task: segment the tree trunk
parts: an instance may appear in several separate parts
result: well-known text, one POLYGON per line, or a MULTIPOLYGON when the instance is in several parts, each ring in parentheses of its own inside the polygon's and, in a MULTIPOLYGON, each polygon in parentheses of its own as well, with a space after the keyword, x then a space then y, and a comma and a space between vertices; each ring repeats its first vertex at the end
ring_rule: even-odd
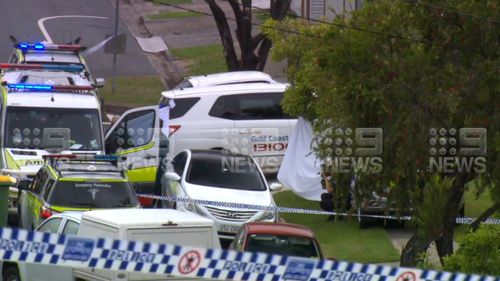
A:
POLYGON ((426 252, 432 240, 432 239, 424 237, 416 231, 405 245, 402 252, 400 259, 400 265, 406 267, 415 267, 419 261, 419 255, 426 252))
POLYGON ((215 3, 215 0, 204 0, 209 6, 216 22, 224 50, 224 54, 229 71, 239 70, 239 66, 237 56, 234 48, 234 44, 229 26, 225 15, 223 10, 215 3))
MULTIPOLYGON (((272 45, 271 39, 266 38, 261 32, 252 38, 252 0, 242 0, 240 5, 240 0, 227 0, 233 11, 236 23, 236 38, 240 46, 241 54, 239 60, 236 54, 231 31, 226 17, 223 10, 218 5, 215 0, 205 0, 210 8, 218 28, 224 51, 224 54, 229 71, 240 70, 263 70, 267 61, 269 51, 272 45)), ((290 7, 291 0, 270 0, 270 14, 273 19, 278 20, 283 19, 290 7)))
POLYGON ((454 181, 452 186, 449 191, 448 199, 443 217, 442 216, 443 231, 440 237, 435 240, 436 244, 436 247, 441 264, 443 264, 443 259, 447 256, 453 254, 453 242, 454 234, 456 223, 456 218, 459 212, 459 210, 463 201, 464 191, 464 187, 467 180, 468 176, 467 174, 459 174, 454 181))
POLYGON ((469 230, 474 231, 474 232, 480 227, 481 223, 482 223, 485 221, 497 211, 500 211, 500 202, 497 203, 490 207, 485 211, 473 222, 469 228, 469 230))

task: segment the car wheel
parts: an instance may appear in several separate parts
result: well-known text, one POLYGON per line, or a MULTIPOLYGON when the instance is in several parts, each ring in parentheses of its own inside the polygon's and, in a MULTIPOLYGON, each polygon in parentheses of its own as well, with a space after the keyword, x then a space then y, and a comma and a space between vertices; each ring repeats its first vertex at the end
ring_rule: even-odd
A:
POLYGON ((3 281, 21 281, 20 275, 18 270, 17 267, 13 266, 9 266, 5 271, 2 277, 3 279, 3 281))

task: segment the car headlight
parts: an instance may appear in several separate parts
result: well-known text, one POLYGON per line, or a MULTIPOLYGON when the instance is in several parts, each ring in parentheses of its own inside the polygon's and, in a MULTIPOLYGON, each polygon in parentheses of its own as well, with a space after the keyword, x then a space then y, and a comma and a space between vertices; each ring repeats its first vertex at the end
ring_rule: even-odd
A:
POLYGON ((260 220, 276 220, 276 213, 273 211, 265 211, 261 217, 260 220))

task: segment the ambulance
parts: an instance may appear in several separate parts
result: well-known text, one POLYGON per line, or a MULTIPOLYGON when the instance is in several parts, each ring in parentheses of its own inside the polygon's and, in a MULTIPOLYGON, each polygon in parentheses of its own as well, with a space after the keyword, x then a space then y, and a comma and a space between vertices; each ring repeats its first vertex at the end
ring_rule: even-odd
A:
MULTIPOLYGON (((1 126, 0 151, 0 168, 2 173, 22 179, 32 178, 43 164, 43 155, 58 153, 73 153, 102 154, 104 148, 100 101, 96 94, 94 85, 77 85, 73 83, 56 84, 57 79, 53 80, 47 79, 55 83, 49 83, 45 80, 41 81, 47 83, 19 83, 18 79, 24 72, 13 72, 3 74, 0 90, 0 122, 1 126)), ((10 189, 11 205, 16 205, 17 193, 15 189, 10 189)), ((34 77, 32 72, 27 78, 34 77)), ((47 75, 43 71, 39 75, 47 75)))

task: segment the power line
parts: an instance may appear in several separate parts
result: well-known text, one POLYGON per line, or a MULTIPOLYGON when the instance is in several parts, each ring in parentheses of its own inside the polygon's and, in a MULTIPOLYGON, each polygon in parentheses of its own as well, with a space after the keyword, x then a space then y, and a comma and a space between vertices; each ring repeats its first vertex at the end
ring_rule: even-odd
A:
MULTIPOLYGON (((379 31, 367 29, 365 28, 347 25, 315 19, 309 19, 299 16, 288 14, 290 16, 296 18, 300 18, 308 20, 308 21, 326 24, 339 28, 348 29, 360 32, 363 32, 380 36, 393 39, 402 40, 415 43, 422 44, 426 44, 431 43, 431 44, 439 47, 443 47, 443 44, 436 43, 421 39, 415 39, 407 37, 400 35, 387 33, 379 31)), ((280 31, 304 36, 317 39, 323 39, 323 37, 317 35, 301 32, 294 30, 284 28, 276 27, 271 27, 256 23, 252 22, 250 25, 260 27, 267 28, 280 31)), ((210 13, 198 10, 187 8, 172 4, 162 3, 164 5, 183 10, 207 16, 214 17, 214 15, 210 13)), ((238 22, 235 18, 226 17, 226 19, 231 21, 238 22)), ((255 6, 251 6, 251 8, 262 10, 268 10, 255 6)), ((420 0, 404 0, 413 3, 420 0)), ((484 20, 489 19, 487 20, 495 21, 497 20, 486 18, 481 18, 484 20)), ((474 17, 472 15, 464 14, 469 16, 474 17)), ((228 0, 220 0, 226 2, 228 0)))
POLYGON ((429 7, 435 10, 445 11, 449 13, 453 13, 458 15, 472 18, 477 20, 484 21, 497 24, 500 23, 500 20, 491 18, 483 17, 478 16, 460 11, 453 9, 447 8, 440 6, 434 5, 427 2, 422 1, 418 0, 406 0, 406 1, 411 3, 429 7))
MULTIPOLYGON (((288 16, 295 18, 299 18, 309 20, 307 21, 313 22, 331 25, 339 28, 355 30, 356 31, 368 33, 393 39, 403 40, 416 43, 427 43, 423 40, 419 40, 406 37, 402 36, 403 35, 398 35, 386 33, 374 30, 367 29, 359 27, 346 25, 337 23, 320 20, 316 19, 306 18, 302 16, 292 15, 294 14, 288 14, 288 16)), ((260 10, 267 10, 256 6, 251 6, 252 8, 260 10)))
MULTIPOLYGON (((283 28, 275 27, 271 27, 260 24, 259 24, 252 22, 251 25, 259 27, 272 29, 284 32, 305 36, 317 39, 323 39, 323 37, 317 35, 305 33, 293 30, 283 28)), ((183 7, 172 4, 166 3, 162 3, 162 5, 164 5, 168 6, 182 10, 207 16, 214 17, 214 15, 210 13, 198 10, 183 7)), ((238 21, 234 18, 226 17, 226 19, 232 21, 236 22, 238 21)))

